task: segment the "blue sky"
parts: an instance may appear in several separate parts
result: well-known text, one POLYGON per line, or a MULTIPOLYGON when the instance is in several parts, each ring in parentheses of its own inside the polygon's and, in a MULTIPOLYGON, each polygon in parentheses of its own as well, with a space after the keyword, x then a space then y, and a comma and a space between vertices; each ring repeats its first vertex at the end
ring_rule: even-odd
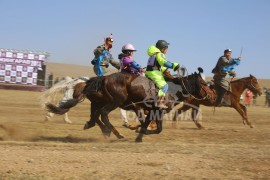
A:
POLYGON ((0 15, 1 19, 0 48, 40 51, 46 51, 51 53, 50 61, 62 63, 85 65, 92 69, 90 62, 93 58, 93 49, 103 43, 103 38, 113 33, 115 42, 112 52, 116 59, 124 43, 131 43, 139 50, 134 54, 134 58, 141 66, 146 66, 148 57, 146 53, 148 46, 155 44, 158 39, 166 39, 170 44, 167 57, 170 61, 177 62, 187 67, 190 72, 195 71, 198 66, 203 67, 207 76, 212 76, 211 71, 226 47, 232 49, 234 57, 238 57, 243 46, 242 62, 236 69, 238 76, 243 77, 252 74, 259 78, 270 78, 270 8, 270 0, 184 0, 138 0, 134 1, 118 0, 105 0, 101 1, 81 0, 0 0, 0 15))

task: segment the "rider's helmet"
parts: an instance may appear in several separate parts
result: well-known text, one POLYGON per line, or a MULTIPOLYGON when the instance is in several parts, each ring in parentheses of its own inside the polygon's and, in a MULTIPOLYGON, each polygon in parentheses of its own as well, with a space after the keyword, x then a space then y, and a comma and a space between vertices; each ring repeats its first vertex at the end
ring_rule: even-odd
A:
POLYGON ((106 38, 106 43, 108 41, 113 42, 113 39, 112 32, 110 36, 106 38))
POLYGON ((165 49, 163 48, 168 48, 169 43, 167 41, 163 40, 158 40, 156 44, 156 47, 160 50, 165 49))
POLYGON ((227 52, 232 52, 231 49, 225 49, 224 52, 225 55, 227 52))
POLYGON ((122 48, 122 52, 126 54, 130 52, 136 51, 135 47, 131 44, 129 43, 127 44, 125 44, 122 48))

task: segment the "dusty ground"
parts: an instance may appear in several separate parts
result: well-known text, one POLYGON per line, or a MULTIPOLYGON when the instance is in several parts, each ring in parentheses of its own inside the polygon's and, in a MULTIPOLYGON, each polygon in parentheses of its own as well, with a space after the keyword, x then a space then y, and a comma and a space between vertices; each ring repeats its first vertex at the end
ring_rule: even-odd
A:
POLYGON ((212 108, 203 107, 203 125, 208 129, 199 131, 192 122, 187 120, 178 121, 176 129, 172 129, 170 120, 164 121, 164 131, 158 135, 145 136, 143 143, 133 143, 137 133, 122 127, 118 109, 110 114, 111 121, 126 138, 122 140, 118 140, 112 135, 110 140, 104 140, 98 126, 86 131, 82 130, 83 126, 89 115, 89 104, 87 100, 70 111, 70 118, 74 124, 63 124, 61 115, 56 117, 51 121, 44 123, 44 112, 39 108, 37 98, 41 93, 33 92, 0 90, 0 126, 0 153, 0 179, 151 179, 270 179, 270 109, 263 107, 263 98, 259 98, 259 106, 248 108, 249 116, 257 127, 252 129, 242 124, 241 118, 234 109, 224 108, 218 108, 214 114, 212 108))

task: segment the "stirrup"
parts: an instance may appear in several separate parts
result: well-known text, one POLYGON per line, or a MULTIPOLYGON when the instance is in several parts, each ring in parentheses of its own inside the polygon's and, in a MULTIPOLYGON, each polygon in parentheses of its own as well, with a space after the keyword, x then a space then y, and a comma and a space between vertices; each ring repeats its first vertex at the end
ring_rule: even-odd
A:
POLYGON ((169 107, 167 106, 166 105, 162 103, 158 103, 157 105, 156 103, 156 107, 162 108, 163 109, 167 109, 169 107))

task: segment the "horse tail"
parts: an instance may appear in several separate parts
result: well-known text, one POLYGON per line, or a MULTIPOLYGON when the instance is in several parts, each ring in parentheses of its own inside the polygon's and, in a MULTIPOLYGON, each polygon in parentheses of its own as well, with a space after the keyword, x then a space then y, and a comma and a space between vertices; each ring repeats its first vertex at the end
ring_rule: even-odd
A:
POLYGON ((39 98, 41 107, 44 108, 46 107, 45 104, 50 103, 51 103, 55 102, 57 97, 58 93, 63 93, 65 92, 67 87, 69 83, 73 81, 73 79, 67 76, 65 79, 60 81, 53 86, 49 89, 44 92, 39 98))
POLYGON ((69 111, 69 109, 75 106, 76 106, 80 101, 81 103, 80 98, 75 98, 77 99, 70 99, 64 102, 63 102, 58 106, 55 105, 51 103, 47 103, 46 106, 46 107, 49 112, 57 114, 62 115, 69 111))

